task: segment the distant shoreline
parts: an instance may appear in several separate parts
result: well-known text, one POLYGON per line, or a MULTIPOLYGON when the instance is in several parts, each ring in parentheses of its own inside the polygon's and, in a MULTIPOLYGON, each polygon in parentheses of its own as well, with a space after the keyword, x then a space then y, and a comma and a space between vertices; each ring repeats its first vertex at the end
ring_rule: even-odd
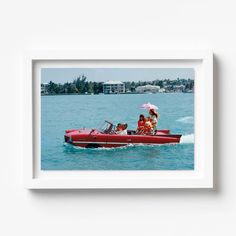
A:
POLYGON ((171 80, 167 79, 163 80, 159 80, 157 79, 149 82, 145 81, 132 82, 112 81, 112 80, 105 82, 96 82, 88 81, 85 75, 80 76, 72 82, 68 82, 63 84, 51 82, 44 84, 41 83, 41 95, 68 95, 72 94, 85 95, 110 94, 140 94, 171 93, 190 93, 194 92, 194 80, 183 78, 178 78, 175 80, 171 80))
POLYGON ((194 92, 163 92, 161 93, 122 93, 114 94, 116 93, 108 94, 84 94, 72 93, 62 94, 64 93, 60 94, 41 94, 41 96, 61 96, 59 95, 65 96, 69 95, 86 96, 94 96, 107 95, 105 96, 110 95, 133 95, 137 94, 140 95, 147 94, 151 95, 156 94, 194 94, 194 92))

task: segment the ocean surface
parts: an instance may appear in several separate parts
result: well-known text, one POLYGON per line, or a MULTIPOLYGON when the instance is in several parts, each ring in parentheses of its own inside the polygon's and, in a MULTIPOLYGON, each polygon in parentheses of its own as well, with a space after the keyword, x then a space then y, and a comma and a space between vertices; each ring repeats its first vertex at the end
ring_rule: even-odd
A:
POLYGON ((44 170, 194 170, 194 94, 178 93, 159 93, 157 94, 133 94, 111 95, 69 95, 41 96, 41 169, 44 170), (160 116, 158 125, 158 129, 170 129, 172 133, 182 134, 181 144, 157 145, 145 146, 141 145, 107 149, 105 148, 89 149, 74 147, 64 143, 64 133, 66 129, 84 128, 100 128, 105 119, 117 123, 123 122, 128 123, 128 129, 136 129, 138 119, 140 114, 148 115, 148 111, 140 109, 140 105, 148 102, 157 105, 160 116))

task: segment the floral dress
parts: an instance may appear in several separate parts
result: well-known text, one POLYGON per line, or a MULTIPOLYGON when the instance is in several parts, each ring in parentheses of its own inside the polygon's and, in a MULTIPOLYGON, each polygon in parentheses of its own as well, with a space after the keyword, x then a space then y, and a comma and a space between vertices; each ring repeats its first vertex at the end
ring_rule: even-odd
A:
POLYGON ((157 118, 154 114, 151 118, 152 122, 151 121, 153 130, 156 130, 157 124, 158 119, 157 118))

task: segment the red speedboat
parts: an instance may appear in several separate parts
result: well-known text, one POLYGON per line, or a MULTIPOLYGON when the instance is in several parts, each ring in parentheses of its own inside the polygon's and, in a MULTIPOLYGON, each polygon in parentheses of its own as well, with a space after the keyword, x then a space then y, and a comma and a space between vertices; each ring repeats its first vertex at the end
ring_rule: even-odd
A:
POLYGON ((148 145, 159 144, 176 143, 180 142, 181 135, 177 134, 170 134, 170 130, 158 130, 152 135, 143 135, 137 134, 132 130, 128 130, 126 135, 119 135, 114 132, 114 125, 110 122, 106 121, 105 126, 101 130, 97 129, 84 129, 86 128, 81 129, 67 130, 64 136, 65 142, 71 144, 75 146, 90 148, 106 147, 107 148, 119 147, 128 145, 132 144, 134 145, 141 144, 148 145))

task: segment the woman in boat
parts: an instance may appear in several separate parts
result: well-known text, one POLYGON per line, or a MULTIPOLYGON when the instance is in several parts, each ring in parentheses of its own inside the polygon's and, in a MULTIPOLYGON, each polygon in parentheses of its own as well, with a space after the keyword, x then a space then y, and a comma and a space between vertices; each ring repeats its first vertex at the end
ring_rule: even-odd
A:
POLYGON ((151 122, 153 131, 155 131, 157 126, 157 122, 159 117, 159 115, 154 109, 150 109, 149 112, 149 113, 151 117, 150 122, 151 122))
POLYGON ((145 123, 146 122, 145 118, 143 114, 140 114, 138 122, 138 126, 136 130, 136 134, 143 134, 144 133, 145 123))
POLYGON ((149 116, 145 119, 144 134, 149 135, 153 133, 153 129, 152 120, 150 116, 149 116))

